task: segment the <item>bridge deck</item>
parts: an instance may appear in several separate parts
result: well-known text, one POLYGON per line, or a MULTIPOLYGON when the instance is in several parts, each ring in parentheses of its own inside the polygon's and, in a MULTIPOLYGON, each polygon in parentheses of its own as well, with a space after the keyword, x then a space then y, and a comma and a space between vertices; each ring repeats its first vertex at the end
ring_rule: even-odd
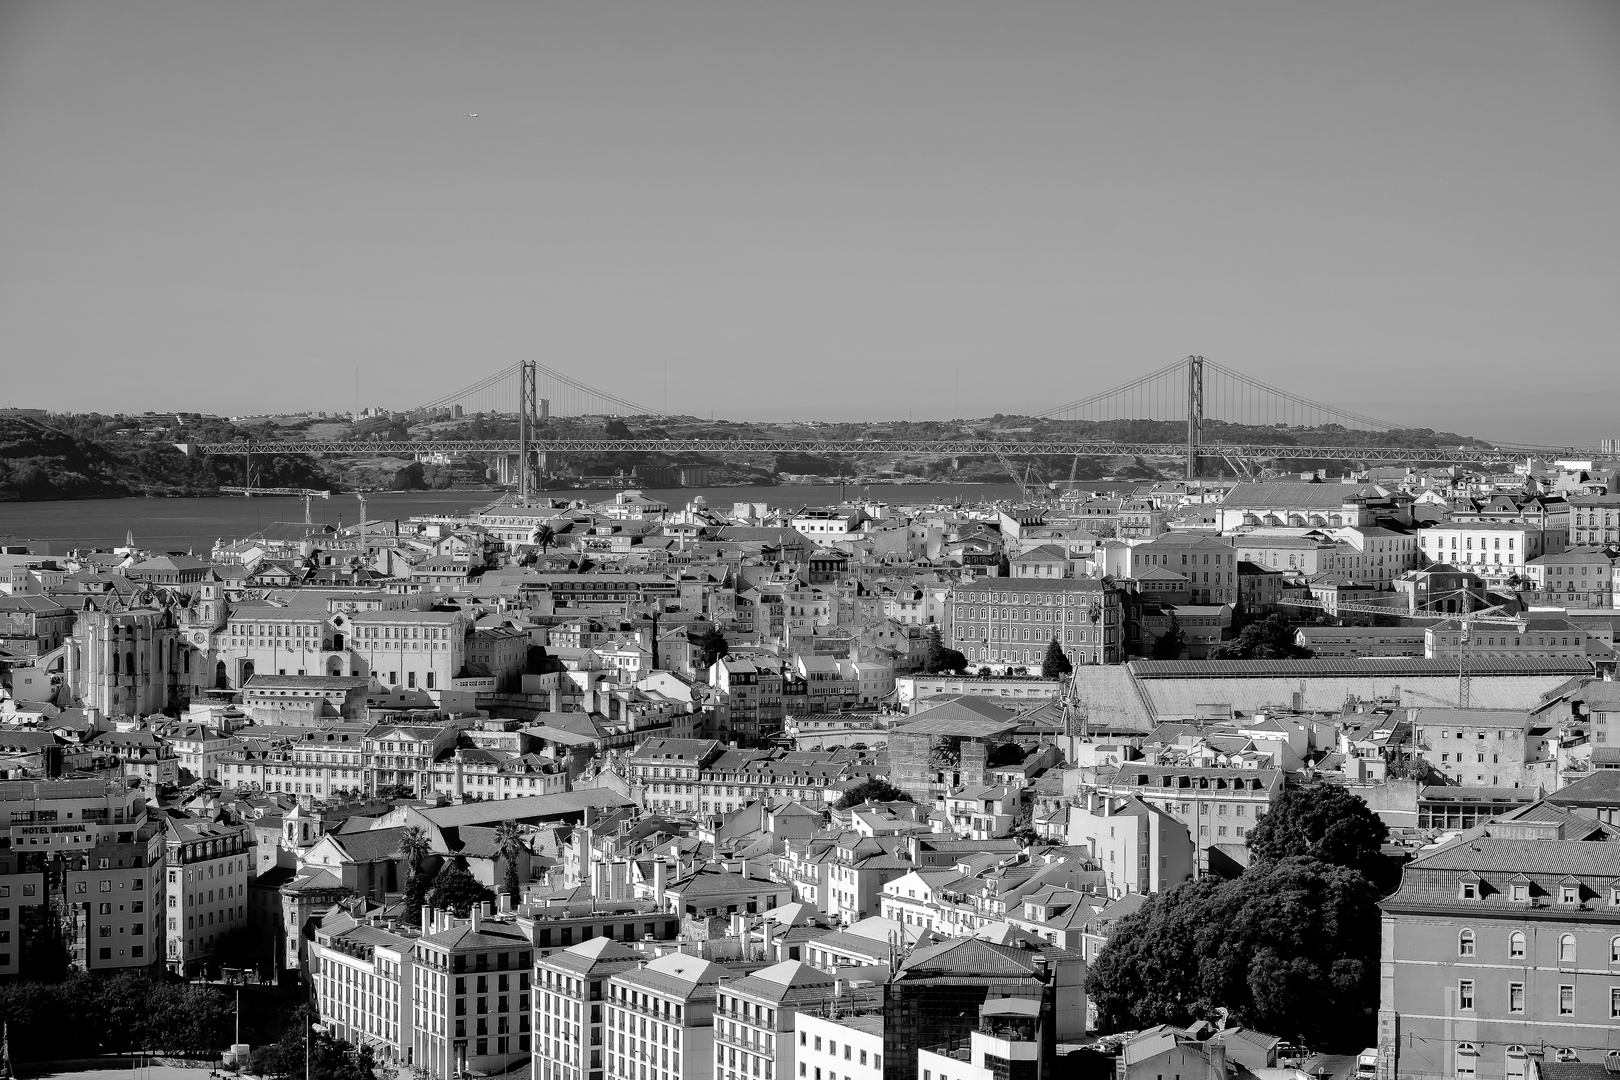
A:
MULTIPOLYGON (((1134 443, 1062 439, 1009 442, 989 440, 800 440, 696 439, 603 439, 531 440, 530 450, 537 453, 872 454, 912 454, 942 456, 1104 456, 1185 457, 1185 443, 1134 443)), ((1592 454, 1579 448, 1536 448, 1505 446, 1486 448, 1436 448, 1321 446, 1286 444, 1209 444, 1199 447, 1199 456, 1271 459, 1385 461, 1422 463, 1499 462, 1530 456, 1592 454)), ((248 443, 203 443, 198 447, 205 454, 278 453, 411 455, 429 453, 518 453, 516 439, 399 441, 365 440, 248 443)))

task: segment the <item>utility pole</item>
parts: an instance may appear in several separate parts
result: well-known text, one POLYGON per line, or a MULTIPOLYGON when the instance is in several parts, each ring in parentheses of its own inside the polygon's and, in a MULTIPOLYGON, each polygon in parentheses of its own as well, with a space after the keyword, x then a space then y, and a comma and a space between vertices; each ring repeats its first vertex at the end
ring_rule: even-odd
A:
POLYGON ((1186 479, 1196 479, 1199 473, 1199 450, 1201 445, 1204 414, 1204 358, 1200 356, 1188 356, 1187 361, 1188 393, 1188 412, 1186 446, 1186 479))

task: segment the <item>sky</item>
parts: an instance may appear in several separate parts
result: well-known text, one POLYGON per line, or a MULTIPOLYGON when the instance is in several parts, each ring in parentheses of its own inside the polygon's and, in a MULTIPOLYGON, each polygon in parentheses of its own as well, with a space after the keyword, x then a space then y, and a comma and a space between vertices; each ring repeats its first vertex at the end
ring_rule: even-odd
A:
POLYGON ((586 0, 497 3, 0 0, 0 405, 79 411, 198 409, 227 415, 354 406, 411 407, 528 358, 659 410, 745 419, 942 418, 1033 412, 1122 383, 1193 352, 1304 396, 1395 421, 1502 439, 1563 444, 1620 436, 1620 265, 1620 5, 1608 0, 960 3, 949 0, 788 3, 586 0))

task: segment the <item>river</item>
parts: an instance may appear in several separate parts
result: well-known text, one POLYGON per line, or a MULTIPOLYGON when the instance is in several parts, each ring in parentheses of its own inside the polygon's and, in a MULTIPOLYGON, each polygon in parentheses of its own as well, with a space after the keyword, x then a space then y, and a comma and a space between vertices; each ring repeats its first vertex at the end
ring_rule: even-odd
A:
MULTIPOLYGON (((222 496, 213 498, 140 498, 0 503, 0 537, 30 542, 37 553, 62 554, 76 547, 105 548, 123 544, 128 533, 141 548, 206 553, 217 540, 248 536, 273 523, 302 520, 304 507, 301 498, 222 496)), ((763 502, 773 507, 822 506, 864 498, 896 505, 985 502, 1018 498, 1014 484, 957 484, 899 485, 797 485, 679 489, 644 489, 644 493, 680 507, 698 497, 724 512, 737 502, 763 502)), ((497 492, 455 491, 380 492, 367 495, 367 517, 374 519, 405 518, 418 515, 462 513, 495 500, 497 492)), ((312 499, 311 516, 318 523, 355 523, 360 513, 354 495, 334 495, 330 500, 312 499)), ((545 492, 546 497, 600 502, 613 498, 611 490, 545 492)))

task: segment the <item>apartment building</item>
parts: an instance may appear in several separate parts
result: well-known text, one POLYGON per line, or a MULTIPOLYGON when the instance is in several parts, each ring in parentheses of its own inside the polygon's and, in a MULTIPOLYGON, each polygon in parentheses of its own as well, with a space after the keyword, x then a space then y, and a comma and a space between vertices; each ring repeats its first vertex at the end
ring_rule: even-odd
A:
POLYGON ((1443 563, 1478 576, 1494 589, 1506 586, 1510 578, 1521 575, 1530 561, 1543 555, 1560 553, 1568 546, 1569 530, 1561 527, 1542 527, 1516 523, 1484 522, 1448 523, 1430 526, 1419 533, 1419 545, 1426 564, 1443 563))
POLYGON ((165 873, 166 967, 173 973, 187 977, 211 967, 219 940, 229 931, 247 925, 247 887, 254 865, 251 825, 230 825, 201 818, 185 819, 168 818, 165 827, 166 869, 165 873))
POLYGON ((510 919, 495 919, 476 907, 467 921, 424 908, 423 932, 414 945, 411 998, 413 1023, 411 1062, 435 1080, 448 1080, 466 1074, 503 1073, 531 1054, 531 982, 533 975, 533 949, 527 935, 510 919))
POLYGON ((720 983, 714 1017, 714 1080, 739 1080, 756 1076, 763 1080, 789 1080, 796 1075, 797 1045, 795 1027, 800 1009, 819 1004, 834 995, 835 977, 795 959, 765 967, 741 978, 720 983))
POLYGON ((1603 1062, 1620 1024, 1620 831, 1542 801, 1509 813, 1483 828, 1425 851, 1405 867, 1399 889, 1382 902, 1383 937, 1377 1066, 1378 1080, 1420 1076, 1478 1080, 1529 1080, 1541 1063, 1568 1060, 1603 1062))
POLYGON ((718 988, 725 970, 718 965, 675 950, 615 976, 608 983, 607 1017, 607 1080, 711 1080, 715 1076, 714 1059, 715 1008, 718 988))
POLYGON ((540 1080, 603 1080, 607 1041, 604 1037, 608 996, 605 987, 611 977, 639 966, 643 959, 642 953, 608 937, 596 937, 550 953, 535 960, 532 1031, 536 1039, 540 1080))
POLYGON ((1186 827, 1194 845, 1197 875, 1209 871, 1211 850, 1227 845, 1246 847, 1248 833, 1283 791, 1282 770, 1186 767, 1132 763, 1121 764, 1114 772, 1100 771, 1096 787, 1098 794, 1117 798, 1132 796, 1167 813, 1186 827))
POLYGON ((642 743, 626 760, 628 777, 641 793, 643 806, 652 811, 694 811, 698 810, 701 773, 726 751, 723 743, 713 740, 651 738, 642 743))
POLYGON ((316 929, 310 946, 313 1006, 334 1037, 358 1047, 370 1046, 379 1058, 404 1066, 411 1064, 413 1047, 409 1020, 418 1012, 412 997, 415 986, 415 936, 357 920, 347 914, 329 915, 316 929))
POLYGON ((748 742, 753 742, 779 731, 784 717, 783 674, 769 665, 744 658, 728 656, 720 659, 710 668, 709 681, 715 692, 713 704, 717 729, 726 731, 729 737, 748 742))
POLYGON ((1580 545, 1620 547, 1620 494, 1572 496, 1568 499, 1570 522, 1570 542, 1580 545))
POLYGON ((1552 753, 1545 737, 1532 738, 1529 713, 1507 710, 1437 708, 1418 708, 1407 712, 1412 727, 1415 753, 1441 775, 1450 786, 1465 787, 1510 788, 1535 787, 1540 780, 1555 781, 1551 764, 1552 753), (1540 773, 1526 766, 1539 757, 1544 765, 1540 773))
POLYGON ((1124 627, 1120 592, 1094 579, 1022 580, 986 577, 953 589, 950 602, 948 641, 972 664, 999 669, 1040 664, 1050 641, 1057 641, 1073 665, 1115 663, 1122 657, 1124 627))
POLYGON ((796 1022, 798 1038, 796 1053, 804 1080, 883 1080, 884 1032, 881 1011, 826 1015, 802 1011, 796 1022))
POLYGON ((1548 603, 1589 608, 1614 608, 1617 559, 1604 547, 1575 547, 1556 554, 1539 556, 1526 564, 1523 576, 1530 586, 1533 599, 1548 603))
POLYGON ((10 847, 0 851, 0 974, 29 975, 27 957, 32 944, 52 937, 61 942, 74 968, 95 972, 144 968, 163 961, 165 846, 161 826, 149 817, 144 797, 121 782, 70 780, 0 780, 0 820, 10 847))
POLYGON ((729 813, 755 801, 799 801, 811 806, 822 806, 836 801, 840 793, 833 786, 844 780, 871 775, 872 766, 858 764, 854 756, 846 751, 788 751, 776 750, 727 750, 699 773, 699 808, 701 812, 729 813))
POLYGON ((416 724, 382 723, 365 732, 361 745, 366 775, 367 793, 374 793, 385 787, 400 787, 424 795, 432 790, 432 764, 441 753, 455 746, 460 727, 449 724, 431 726, 416 724))
POLYGON ((1197 870, 1197 852, 1187 825, 1160 807, 1152 806, 1133 796, 1102 795, 1094 792, 1079 806, 1069 808, 1067 842, 1072 846, 1085 846, 1106 876, 1109 897, 1117 898, 1125 894, 1162 892, 1192 878, 1197 870))

